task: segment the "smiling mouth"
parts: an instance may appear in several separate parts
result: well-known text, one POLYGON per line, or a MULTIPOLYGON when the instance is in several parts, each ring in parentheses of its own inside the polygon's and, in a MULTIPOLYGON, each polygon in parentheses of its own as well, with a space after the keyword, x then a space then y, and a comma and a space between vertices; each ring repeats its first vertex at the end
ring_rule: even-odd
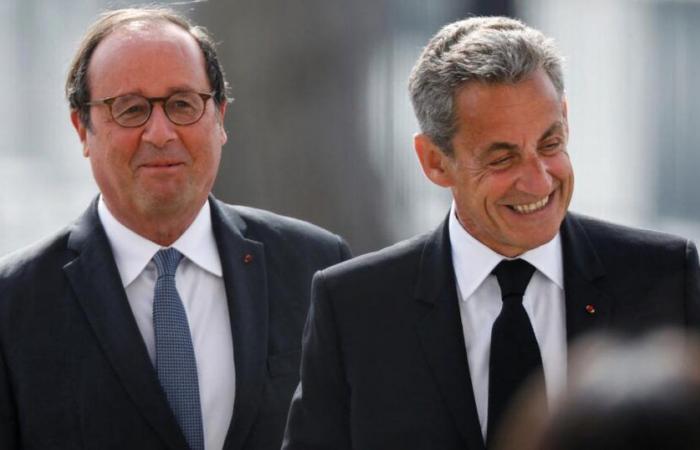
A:
POLYGON ((507 205, 510 209, 520 214, 530 214, 540 210, 544 208, 548 204, 551 194, 535 202, 526 204, 514 205, 507 205))

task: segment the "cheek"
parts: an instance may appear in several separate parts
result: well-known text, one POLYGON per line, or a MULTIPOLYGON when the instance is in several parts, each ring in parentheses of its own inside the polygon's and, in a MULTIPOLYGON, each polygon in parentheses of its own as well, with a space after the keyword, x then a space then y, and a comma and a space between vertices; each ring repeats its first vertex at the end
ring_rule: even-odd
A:
POLYGON ((566 181, 573 178, 573 171, 571 163, 569 157, 565 152, 553 158, 549 161, 549 173, 561 181, 566 181))
POLYGON ((90 156, 93 166, 98 165, 103 172, 108 173, 118 177, 131 171, 131 164, 139 148, 139 137, 137 133, 115 133, 111 130, 101 135, 99 139, 94 139, 90 151, 90 156))
POLYGON ((204 131, 180 137, 192 160, 194 172, 200 176, 208 176, 215 175, 218 170, 221 154, 221 147, 222 145, 219 130, 211 128, 204 131))
POLYGON ((100 151, 106 154, 110 154, 110 157, 132 154, 138 147, 141 133, 139 129, 132 129, 122 128, 116 129, 111 126, 103 126, 97 133, 94 138, 96 145, 100 151))
POLYGON ((515 185, 517 178, 508 173, 497 173, 487 176, 478 187, 475 197, 480 198, 490 207, 494 208, 497 207, 500 202, 508 199, 515 190, 515 185))

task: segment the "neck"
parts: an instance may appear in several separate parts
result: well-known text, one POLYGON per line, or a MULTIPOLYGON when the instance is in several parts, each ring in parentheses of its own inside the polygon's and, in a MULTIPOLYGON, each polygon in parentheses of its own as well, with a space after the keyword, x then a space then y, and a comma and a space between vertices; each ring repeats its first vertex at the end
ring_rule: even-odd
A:
POLYGON ((133 210, 126 213, 114 209, 110 207, 109 203, 104 201, 111 214, 121 223, 125 226, 141 236, 164 247, 172 245, 188 228, 192 224, 202 208, 203 204, 184 211, 180 210, 176 212, 166 213, 162 211, 151 211, 147 214, 142 214, 133 210))

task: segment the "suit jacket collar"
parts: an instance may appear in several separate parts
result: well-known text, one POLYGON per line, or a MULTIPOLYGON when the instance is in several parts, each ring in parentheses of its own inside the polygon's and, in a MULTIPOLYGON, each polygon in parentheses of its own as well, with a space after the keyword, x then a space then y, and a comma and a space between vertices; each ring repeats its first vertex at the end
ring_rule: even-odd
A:
POLYGON ((485 449, 471 384, 461 323, 449 239, 448 223, 446 219, 441 226, 426 238, 421 253, 414 293, 416 299, 427 311, 417 326, 417 332, 427 360, 431 368, 444 400, 453 416, 456 426, 466 443, 466 449, 485 449))
MULTIPOLYGON (((96 198, 73 227, 68 238, 68 248, 76 254, 64 267, 64 271, 107 358, 137 408, 171 449, 188 449, 187 445, 163 393, 127 300, 108 240, 97 214, 96 198)), ((233 415, 224 447, 229 450, 241 448, 255 417, 264 385, 268 329, 267 314, 268 308, 264 245, 247 237, 248 228, 244 220, 232 209, 210 196, 212 224, 222 265, 233 339, 236 376, 236 396, 233 415)))

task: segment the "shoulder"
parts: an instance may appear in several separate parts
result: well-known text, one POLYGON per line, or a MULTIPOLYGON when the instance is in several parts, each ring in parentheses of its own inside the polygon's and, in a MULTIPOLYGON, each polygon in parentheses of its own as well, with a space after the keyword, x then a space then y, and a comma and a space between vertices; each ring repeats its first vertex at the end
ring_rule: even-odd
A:
POLYGON ((625 248, 654 249, 658 250, 684 248, 688 245, 692 245, 688 239, 667 233, 637 228, 613 223, 579 214, 571 213, 567 216, 570 231, 573 235, 578 232, 577 228, 583 231, 597 248, 604 248, 617 245, 625 248))
POLYGON ((305 221, 264 210, 246 206, 235 205, 225 205, 237 213, 246 223, 251 232, 262 232, 283 235, 292 235, 300 237, 309 236, 325 239, 336 239, 336 235, 325 229, 305 221))
POLYGON ((341 237, 327 230, 307 222, 260 209, 244 206, 226 204, 216 200, 213 204, 213 214, 218 216, 228 229, 240 234, 245 238, 263 243, 268 250, 278 255, 288 255, 295 258, 304 257, 321 256, 325 262, 324 266, 349 258, 350 252, 347 245, 341 237))
POLYGON ((562 241, 566 262, 578 264, 601 264, 609 270, 619 271, 639 277, 647 273, 656 277, 697 266, 697 251, 695 245, 688 239, 666 233, 629 227, 575 214, 569 214, 562 229, 562 241))
POLYGON ((56 273, 62 272, 63 266, 70 261, 72 252, 68 248, 67 243, 70 232, 70 226, 53 235, 22 249, 17 250, 0 258, 0 296, 9 289, 19 286, 32 286, 39 280, 48 280, 54 278, 56 273))
MULTIPOLYGON (((418 275, 423 252, 431 234, 427 233, 410 238, 374 252, 364 254, 326 269, 319 273, 319 278, 323 278, 330 286, 341 287, 346 286, 353 289, 362 289, 362 287, 376 289, 377 286, 385 286, 391 289, 394 284, 391 280, 415 280, 418 275)), ((403 283, 407 288, 412 287, 412 283, 403 283)))
POLYGON ((303 240, 326 241, 336 243, 340 240, 339 236, 325 229, 311 223, 265 210, 246 206, 224 204, 226 203, 217 202, 222 212, 230 217, 237 217, 242 220, 243 232, 251 238, 288 240, 292 239, 303 240))

